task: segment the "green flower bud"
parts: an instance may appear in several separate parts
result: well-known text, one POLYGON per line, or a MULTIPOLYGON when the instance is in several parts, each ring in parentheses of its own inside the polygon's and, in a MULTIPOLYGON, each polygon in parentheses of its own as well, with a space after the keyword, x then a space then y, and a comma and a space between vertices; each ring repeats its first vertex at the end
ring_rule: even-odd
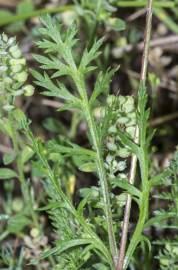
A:
POLYGON ((133 126, 128 127, 126 128, 126 132, 133 138, 135 137, 135 127, 133 126))
POLYGON ((7 104, 3 106, 3 109, 6 111, 10 111, 14 109, 14 106, 9 104, 7 104))
POLYGON ((116 126, 112 125, 114 126, 109 127, 108 131, 109 135, 111 133, 117 133, 117 129, 116 126))
POLYGON ((108 142, 106 145, 108 149, 108 150, 112 151, 116 151, 117 150, 117 146, 113 143, 108 142))
POLYGON ((25 65, 26 63, 26 62, 25 58, 20 58, 18 59, 10 59, 9 63, 11 64, 9 65, 25 65))
POLYGON ((20 89, 16 91, 13 93, 13 96, 18 96, 22 95, 24 91, 22 90, 24 89, 20 89))
POLYGON ((107 98, 107 104, 109 105, 113 104, 114 100, 115 102, 116 96, 112 95, 111 96, 110 94, 107 98))
POLYGON ((128 113, 134 111, 134 101, 133 97, 129 96, 127 96, 126 99, 127 100, 123 103, 122 108, 126 113, 128 113))
POLYGON ((117 124, 122 124, 123 125, 129 122, 129 118, 127 117, 121 117, 117 119, 117 124))
POLYGON ((117 166, 119 171, 124 171, 125 170, 127 166, 126 165, 126 161, 121 161, 119 162, 118 162, 117 166))
POLYGON ((12 203, 12 209, 16 212, 20 212, 22 210, 23 206, 23 201, 19 198, 15 198, 12 203))
POLYGON ((117 151, 117 155, 122 158, 128 158, 130 155, 130 153, 128 149, 126 148, 119 148, 117 151))
POLYGON ((111 163, 114 157, 111 155, 107 155, 106 157, 106 161, 109 165, 111 163))
POLYGON ((22 69, 22 65, 21 65, 17 64, 19 65, 15 65, 11 67, 11 69, 13 73, 17 73, 21 71, 22 69))
POLYGON ((18 47, 19 46, 16 45, 12 46, 9 50, 10 54, 11 52, 12 57, 16 58, 20 58, 21 56, 21 52, 18 47))
POLYGON ((160 264, 165 266, 169 266, 169 259, 165 258, 163 258, 160 260, 160 264))
POLYGON ((126 180, 127 179, 127 175, 123 173, 120 173, 119 176, 119 178, 123 179, 121 180, 126 180))
POLYGON ((13 82, 13 80, 9 77, 8 76, 4 78, 4 83, 7 84, 12 84, 13 82))
POLYGON ((27 79, 28 75, 26 71, 23 71, 17 74, 16 75, 16 80, 21 83, 24 83, 27 79))
POLYGON ((34 93, 34 87, 31 85, 27 85, 23 88, 24 90, 24 95, 27 96, 32 96, 34 93))
POLYGON ((7 35, 3 33, 2 35, 2 39, 5 43, 6 41, 7 43, 8 39, 7 35))
POLYGON ((8 70, 7 66, 0 66, 0 72, 2 72, 2 73, 8 70))
POLYGON ((30 234, 33 238, 37 238, 40 234, 40 233, 39 229, 35 228, 32 228, 30 232, 30 234))
POLYGON ((122 106, 125 102, 126 101, 126 97, 121 95, 119 97, 119 105, 122 106))

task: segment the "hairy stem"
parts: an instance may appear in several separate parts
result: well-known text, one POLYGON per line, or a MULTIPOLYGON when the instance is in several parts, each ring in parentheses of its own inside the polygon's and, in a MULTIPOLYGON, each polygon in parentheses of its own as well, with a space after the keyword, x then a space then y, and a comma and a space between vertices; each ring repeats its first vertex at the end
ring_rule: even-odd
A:
POLYGON ((108 233, 110 249, 114 263, 116 263, 117 249, 115 237, 113 228, 113 224, 111 206, 109 191, 106 175, 104 165, 103 159, 101 151, 101 147, 95 122, 89 108, 89 103, 86 107, 86 116, 91 135, 96 153, 97 159, 96 164, 97 162, 97 169, 101 187, 103 195, 104 204, 105 208, 105 212, 108 228, 108 233))
POLYGON ((85 80, 83 76, 79 76, 78 71, 75 75, 75 78, 79 78, 75 82, 78 89, 79 93, 81 93, 83 112, 84 110, 86 120, 88 125, 91 136, 93 146, 96 152, 96 159, 97 171, 99 178, 103 198, 104 202, 104 208, 107 224, 109 243, 110 251, 112 256, 113 262, 116 266, 117 260, 117 247, 114 232, 113 226, 113 222, 111 206, 109 190, 104 164, 102 152, 102 147, 101 143, 94 117, 90 108, 90 104, 89 103, 85 84, 85 80))
MULTIPOLYGON (((126 269, 130 260, 131 257, 138 243, 140 234, 141 234, 143 228, 147 213, 147 207, 141 209, 139 218, 138 225, 137 225, 129 246, 125 265, 124 264, 125 255, 128 233, 129 221, 130 217, 131 205, 132 200, 130 195, 127 195, 127 199, 125 209, 123 225, 122 232, 120 248, 119 253, 119 257, 116 270, 122 270, 123 268, 126 269)), ((152 10, 153 0, 148 0, 147 7, 147 12, 146 23, 144 43, 144 49, 142 58, 142 62, 140 80, 140 84, 141 84, 145 85, 146 77, 148 62, 149 47, 151 31, 152 21, 152 10)), ((129 177, 129 182, 130 184, 134 184, 136 172, 137 164, 137 157, 134 155, 131 160, 131 167, 129 177)), ((137 125, 135 133, 135 142, 138 143, 139 139, 139 128, 137 125)), ((149 196, 147 190, 147 184, 145 187, 146 189, 144 194, 145 194, 144 198, 142 199, 148 201, 149 196)), ((144 182, 148 182, 146 178, 144 182)))

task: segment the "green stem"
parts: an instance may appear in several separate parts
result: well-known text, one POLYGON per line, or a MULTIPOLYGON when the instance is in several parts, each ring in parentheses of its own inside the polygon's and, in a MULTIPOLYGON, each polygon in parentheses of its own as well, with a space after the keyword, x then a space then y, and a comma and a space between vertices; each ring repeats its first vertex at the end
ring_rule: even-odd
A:
MULTIPOLYGON (((133 1, 119 1, 115 4, 119 7, 130 7, 128 8, 135 7, 145 7, 145 6, 147 2, 146 0, 141 0, 135 1, 131 0, 133 1)), ((172 2, 174 1, 168 1, 164 2, 154 2, 153 6, 155 7, 159 7, 170 8, 175 7, 175 3, 172 2)))
POLYGON ((61 6, 53 8, 46 8, 35 10, 31 12, 28 12, 15 15, 9 16, 5 17, 7 18, 2 18, 0 21, 0 26, 9 25, 7 24, 13 23, 19 21, 30 19, 30 18, 39 16, 45 14, 57 13, 61 13, 67 11, 73 10, 74 8, 74 6, 72 5, 64 5, 66 6, 61 6))
POLYGON ((97 128, 91 112, 89 107, 89 103, 87 103, 85 107, 86 118, 87 120, 92 139, 93 143, 96 152, 97 162, 96 160, 97 166, 98 174, 103 195, 103 197, 105 209, 106 218, 108 227, 108 233, 110 249, 114 263, 117 259, 117 249, 115 237, 113 228, 113 224, 111 206, 109 191, 107 180, 105 172, 103 157, 102 157, 100 141, 98 135, 97 128))
POLYGON ((99 136, 95 121, 91 111, 86 89, 85 85, 85 81, 83 77, 77 72, 76 71, 75 77, 74 75, 74 80, 78 89, 79 93, 81 93, 82 102, 83 106, 83 110, 85 113, 86 121, 87 121, 90 132, 93 145, 96 152, 96 160, 97 170, 100 182, 103 197, 104 203, 105 213, 107 222, 108 232, 110 250, 113 260, 114 264, 116 264, 117 258, 117 248, 113 227, 113 223, 111 206, 109 190, 105 171, 101 145, 99 136), (76 77, 77 79, 76 81, 75 79, 76 77))
POLYGON ((133 235, 128 248, 125 258, 124 263, 123 270, 126 270, 128 266, 134 252, 136 248, 140 241, 144 226, 146 220, 148 215, 149 199, 149 185, 146 185, 143 192, 142 191, 142 196, 140 209, 139 218, 133 235))

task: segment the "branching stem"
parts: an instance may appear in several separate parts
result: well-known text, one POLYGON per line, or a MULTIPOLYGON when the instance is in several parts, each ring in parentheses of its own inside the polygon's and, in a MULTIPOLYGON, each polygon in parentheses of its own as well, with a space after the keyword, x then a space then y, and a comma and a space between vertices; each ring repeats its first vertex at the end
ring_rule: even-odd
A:
MULTIPOLYGON (((148 188, 144 187, 146 188, 142 195, 142 202, 144 199, 143 205, 146 206, 141 208, 138 222, 139 226, 136 226, 136 227, 135 231, 131 240, 131 242, 128 248, 127 256, 126 261, 125 259, 125 255, 128 233, 129 221, 130 217, 131 203, 132 200, 130 195, 127 196, 127 199, 125 209, 123 225, 122 232, 120 248, 119 252, 119 256, 117 265, 116 270, 122 270, 127 268, 130 258, 132 255, 137 245, 140 240, 138 236, 140 236, 141 235, 144 224, 147 214, 148 205, 147 204, 149 196, 148 188)), ((144 45, 144 49, 142 58, 142 62, 140 80, 140 84, 145 85, 146 77, 148 62, 149 47, 151 31, 152 21, 152 12, 153 0, 148 0, 147 9, 146 26, 145 30, 144 45)), ((136 172, 137 164, 137 157, 134 155, 131 160, 131 167, 129 177, 129 182, 130 184, 134 184, 136 172)), ((138 143, 139 139, 139 128, 137 125, 135 133, 135 142, 138 143)), ((143 179, 146 183, 147 183, 147 179, 143 179)))

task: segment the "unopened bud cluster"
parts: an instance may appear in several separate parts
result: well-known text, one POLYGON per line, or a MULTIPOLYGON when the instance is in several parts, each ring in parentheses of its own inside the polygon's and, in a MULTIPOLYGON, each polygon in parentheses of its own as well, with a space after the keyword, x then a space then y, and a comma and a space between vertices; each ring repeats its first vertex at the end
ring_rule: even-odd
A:
POLYGON ((122 145, 118 134, 118 130, 126 133, 133 139, 135 135, 136 117, 136 113, 134 104, 134 100, 132 96, 118 96, 118 97, 110 95, 107 100, 108 106, 112 106, 114 111, 114 117, 111 121, 108 131, 108 135, 106 140, 106 144, 107 154, 105 160, 105 166, 107 170, 108 174, 110 178, 115 178, 113 177, 118 176, 123 179, 127 178, 125 173, 127 166, 127 159, 131 154, 127 146, 122 145))
POLYGON ((24 95, 29 96, 33 95, 34 89, 32 85, 25 84, 28 76, 26 66, 26 61, 21 52, 14 37, 9 38, 3 33, 0 37, 0 103, 4 110, 9 111, 14 108, 14 101, 16 96, 24 95))

